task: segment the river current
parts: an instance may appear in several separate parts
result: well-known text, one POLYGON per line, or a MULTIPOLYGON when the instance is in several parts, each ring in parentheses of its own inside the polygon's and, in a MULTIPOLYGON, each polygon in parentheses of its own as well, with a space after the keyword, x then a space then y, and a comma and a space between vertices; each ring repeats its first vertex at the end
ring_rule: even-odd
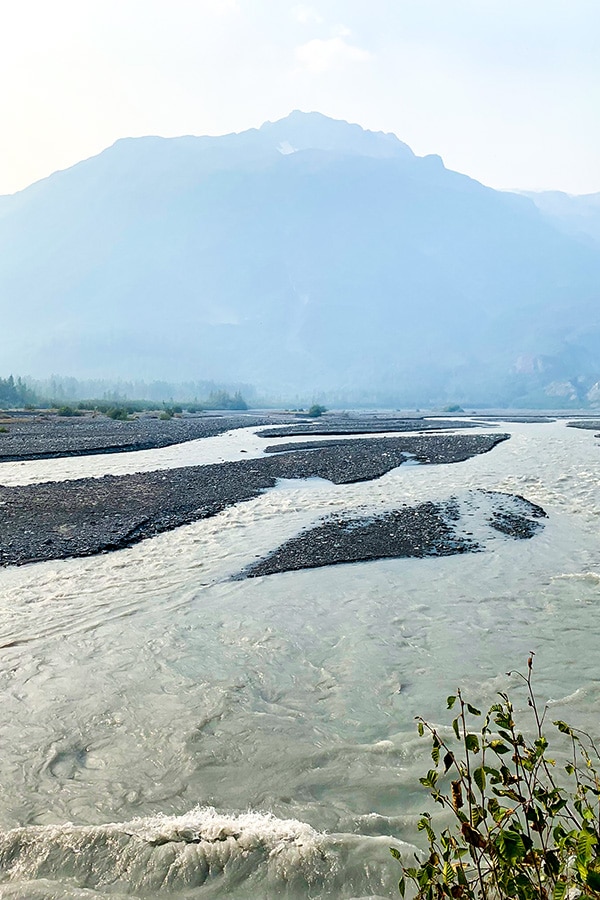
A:
MULTIPOLYGON (((446 723, 445 697, 461 684, 475 705, 493 702, 496 691, 514 685, 505 671, 525 667, 528 651, 536 651, 535 689, 560 717, 597 731, 599 682, 600 508, 599 444, 593 433, 556 424, 499 424, 512 437, 484 455, 450 465, 401 466, 376 481, 337 486, 323 480, 290 481, 214 516, 108 555, 0 569, 0 898, 174 897, 178 898, 395 897, 399 871, 387 848, 418 842, 414 826, 425 799, 417 778, 427 769, 426 742, 416 735, 414 715, 446 723), (544 529, 528 541, 489 535, 483 552, 436 558, 386 560, 313 569, 239 581, 233 576, 330 512, 372 513, 419 502, 465 496, 476 488, 518 494, 546 509, 544 529)), ((18 484, 197 464, 260 454, 266 441, 247 429, 156 451, 0 465, 0 484, 18 484)))

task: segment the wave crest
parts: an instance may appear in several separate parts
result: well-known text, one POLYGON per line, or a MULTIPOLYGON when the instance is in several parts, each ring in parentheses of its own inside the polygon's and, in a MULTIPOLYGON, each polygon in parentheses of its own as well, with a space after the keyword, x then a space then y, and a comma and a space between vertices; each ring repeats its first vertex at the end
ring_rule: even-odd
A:
POLYGON ((93 826, 58 825, 22 827, 0 834, 0 898, 81 898, 99 896, 163 896, 166 892, 184 897, 213 895, 213 888, 228 896, 247 896, 251 884, 253 896, 271 897, 280 896, 324 896, 334 894, 339 897, 374 896, 392 890, 397 875, 386 851, 393 839, 345 835, 326 835, 299 821, 279 819, 270 814, 252 812, 236 815, 224 815, 207 806, 178 817, 160 815, 124 823, 93 826))

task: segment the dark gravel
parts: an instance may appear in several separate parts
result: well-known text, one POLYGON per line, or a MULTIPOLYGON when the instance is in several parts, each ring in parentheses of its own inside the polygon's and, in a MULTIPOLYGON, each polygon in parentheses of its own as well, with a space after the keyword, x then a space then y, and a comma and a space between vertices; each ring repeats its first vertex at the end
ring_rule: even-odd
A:
MULTIPOLYGON (((392 558, 445 556, 485 550, 485 544, 474 537, 472 532, 466 532, 462 514, 464 508, 455 497, 441 503, 426 502, 414 507, 405 507, 372 516, 331 516, 288 541, 267 557, 251 565, 237 576, 238 580, 295 570, 361 561, 392 558)), ((487 491, 475 491, 467 500, 466 507, 471 510, 475 502, 486 510, 483 523, 511 539, 531 539, 543 526, 539 520, 547 516, 543 509, 520 496, 487 491)), ((473 527, 470 519, 467 527, 473 527)))
POLYGON ((271 555, 248 568, 238 578, 256 577, 282 572, 337 564, 386 558, 443 556, 479 550, 478 544, 466 537, 457 536, 451 523, 453 515, 452 500, 445 503, 426 502, 415 507, 402 508, 371 519, 338 517, 327 519, 320 525, 300 534, 280 547, 271 555))
POLYGON ((593 430, 597 431, 600 427, 600 420, 596 420, 590 419, 591 420, 575 421, 571 421, 567 422, 567 427, 569 427, 587 430, 593 430))
POLYGON ((4 413, 1 425, 8 430, 0 433, 0 461, 18 461, 142 450, 162 447, 219 434, 235 428, 273 424, 273 416, 260 416, 249 414, 174 418, 162 421, 156 417, 144 416, 128 421, 112 420, 104 416, 61 417, 57 416, 8 417, 4 413))
MULTIPOLYGON (((375 438, 379 446, 394 448, 406 453, 406 459, 413 458, 417 462, 424 464, 463 461, 481 451, 473 449, 480 446, 479 436, 467 434, 463 435, 439 435, 416 435, 397 437, 375 438)), ((353 438, 349 440, 343 439, 292 442, 266 446, 265 452, 275 454, 286 452, 312 451, 321 449, 348 448, 353 444, 369 448, 370 439, 353 438)), ((498 443, 509 438, 508 434, 496 434, 483 436, 490 449, 498 443)))
POLYGON ((285 426, 269 428, 261 432, 261 437, 289 437, 302 434, 319 435, 336 435, 373 434, 387 432, 431 431, 436 432, 481 427, 485 422, 475 423, 464 419, 450 420, 443 419, 407 418, 384 416, 372 416, 360 415, 349 417, 327 415, 311 421, 301 421, 291 427, 285 426))
POLYGON ((373 479, 402 464, 410 453, 424 463, 457 462, 490 450, 508 435, 474 435, 357 439, 338 446, 284 453, 256 459, 128 475, 0 488, 0 564, 7 565, 95 554, 128 546, 140 540, 214 514, 229 506, 256 496, 262 491, 273 486, 278 478, 303 478, 315 476, 340 484, 373 479))

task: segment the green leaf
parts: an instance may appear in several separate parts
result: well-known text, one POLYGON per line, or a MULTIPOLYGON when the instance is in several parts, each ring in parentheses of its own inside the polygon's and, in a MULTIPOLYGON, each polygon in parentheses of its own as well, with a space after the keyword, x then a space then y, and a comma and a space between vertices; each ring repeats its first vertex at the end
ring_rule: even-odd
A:
POLYGON ((404 897, 406 889, 406 885, 404 877, 403 877, 399 880, 398 885, 398 889, 401 896, 404 897))
POLYGON ((541 833, 546 823, 546 819, 541 809, 538 806, 532 805, 526 809, 526 819, 531 824, 531 828, 539 833, 541 833))
POLYGON ((440 744, 438 739, 434 736, 431 752, 431 757, 436 766, 439 764, 440 752, 440 744))
POLYGON ((583 828, 579 833, 577 839, 577 861, 580 863, 586 864, 592 859, 592 851, 596 841, 595 835, 583 828))
POLYGON ((454 756, 451 752, 447 752, 444 757, 443 761, 444 765, 444 773, 447 773, 454 761, 454 756))
POLYGON ((456 718, 452 721, 452 726, 455 733, 457 739, 460 739, 459 720, 460 719, 456 718))
POLYGON ((389 847, 391 855, 396 859, 396 860, 401 861, 402 858, 400 853, 398 849, 394 847, 389 847))
POLYGON ((513 830, 508 829, 499 833, 497 844, 500 855, 506 861, 513 864, 524 858, 526 850, 522 835, 518 832, 513 830))
POLYGON ((456 869, 458 882, 461 886, 466 887, 468 886, 468 882, 466 876, 463 866, 459 864, 456 869))
POLYGON ((503 712, 499 712, 494 719, 495 723, 501 728, 510 728, 514 724, 510 715, 503 712))
POLYGON ((501 806, 496 798, 490 798, 488 801, 488 810, 491 814, 494 820, 497 824, 501 822, 506 816, 509 813, 509 809, 501 806))
POLYGON ((425 777, 419 779, 420 783, 427 787, 431 788, 435 788, 436 783, 438 778, 438 774, 436 770, 430 769, 425 777))
MULTIPOLYGON (((600 872, 595 864, 593 868, 589 868, 587 872, 586 883, 592 890, 596 892, 600 892, 600 872)), ((595 862, 596 863, 600 862, 597 859, 595 862)))
POLYGON ((477 735, 472 733, 468 733, 465 737, 465 745, 468 751, 475 753, 479 753, 479 741, 477 735))
POLYGON ((455 703, 457 698, 456 695, 451 695, 447 697, 447 709, 452 709, 455 703))
POLYGON ((510 749, 503 741, 498 739, 494 739, 489 743, 490 748, 497 754, 504 754, 510 752, 510 749))
POLYGON ((477 786, 482 793, 484 793, 486 785, 486 775, 483 767, 481 766, 473 770, 473 778, 477 786))
POLYGON ((442 879, 445 884, 450 884, 454 882, 455 878, 455 873, 453 868, 451 864, 447 861, 443 863, 442 872, 442 879))
POLYGON ((485 811, 482 807, 478 805, 473 805, 471 812, 471 823, 476 829, 483 820, 484 820, 486 815, 485 811))
POLYGON ((555 850, 549 850, 545 853, 544 860, 544 870, 546 874, 552 878, 556 878, 558 876, 560 869, 560 862, 555 850))
POLYGON ((566 881, 558 881, 555 885, 553 895, 553 900, 564 900, 567 890, 567 886, 568 886, 566 881))
POLYGON ((526 798, 522 795, 518 793, 512 788, 507 788, 501 789, 493 788, 494 793, 498 796, 506 797, 518 803, 527 803, 526 798))
POLYGON ((423 722, 419 721, 417 726, 419 735, 420 736, 422 737, 424 734, 424 727, 423 722))
POLYGON ((573 736, 573 731, 571 727, 561 720, 556 720, 553 724, 557 727, 560 732, 568 735, 573 736))
POLYGON ((479 716, 481 715, 481 711, 476 708, 469 703, 467 703, 467 708, 470 713, 475 716, 479 716))

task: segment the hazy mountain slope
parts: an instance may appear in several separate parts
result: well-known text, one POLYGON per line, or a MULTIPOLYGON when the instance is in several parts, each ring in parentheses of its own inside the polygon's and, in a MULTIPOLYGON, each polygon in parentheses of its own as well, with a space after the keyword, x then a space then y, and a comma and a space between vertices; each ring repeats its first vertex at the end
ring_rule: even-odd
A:
POLYGON ((575 196, 557 191, 548 191, 536 193, 531 192, 524 194, 532 200, 550 222, 564 232, 583 238, 588 237, 600 244, 600 193, 575 196))
POLYGON ((373 133, 315 114, 294 113, 287 119, 242 134, 213 138, 145 138, 120 141, 103 153, 12 196, 0 198, 0 371, 89 375, 241 380, 284 393, 338 390, 351 396, 397 402, 448 397, 495 402, 543 387, 546 382, 585 375, 586 387, 600 376, 600 333, 597 310, 600 260, 599 250, 555 229, 528 198, 494 191, 444 168, 438 157, 418 158, 394 136, 373 133))

